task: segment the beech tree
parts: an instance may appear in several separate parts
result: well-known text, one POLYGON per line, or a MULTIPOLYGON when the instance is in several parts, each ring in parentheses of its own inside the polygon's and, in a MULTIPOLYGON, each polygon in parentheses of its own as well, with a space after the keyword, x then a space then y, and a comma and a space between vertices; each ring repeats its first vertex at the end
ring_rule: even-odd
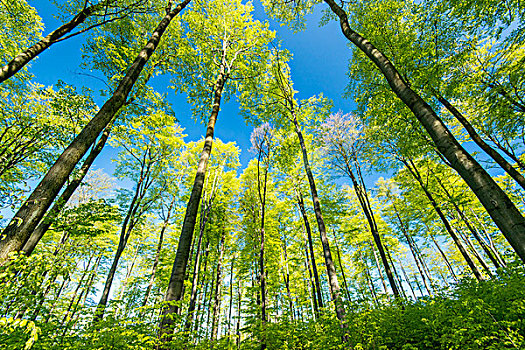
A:
POLYGON ((4 230, 2 234, 3 238, 0 242, 0 263, 4 264, 10 253, 20 250, 28 238, 30 233, 40 221, 76 165, 95 141, 99 134, 110 122, 121 107, 125 104, 127 97, 145 65, 159 43, 162 35, 173 18, 188 4, 190 0, 186 0, 172 8, 170 2, 166 15, 155 30, 151 38, 136 58, 123 78, 112 96, 103 106, 66 149, 49 170, 4 230))
POLYGON ((185 86, 181 84, 177 88, 188 93, 199 117, 206 112, 211 104, 204 145, 199 161, 180 236, 176 255, 165 299, 168 305, 164 310, 160 325, 160 335, 163 340, 169 341, 173 330, 173 315, 179 313, 179 307, 174 303, 182 298, 182 288, 199 205, 208 162, 212 149, 215 126, 224 92, 229 95, 240 89, 243 80, 253 75, 261 68, 267 45, 273 38, 273 32, 269 31, 266 25, 252 19, 251 14, 253 9, 251 4, 244 5, 237 1, 218 1, 211 2, 188 14, 184 19, 188 26, 188 32, 179 54, 182 61, 175 74, 180 78, 192 77, 191 84, 185 86), (214 18, 228 16, 230 21, 215 22, 214 18), (209 87, 211 84, 213 96, 210 101, 209 87))

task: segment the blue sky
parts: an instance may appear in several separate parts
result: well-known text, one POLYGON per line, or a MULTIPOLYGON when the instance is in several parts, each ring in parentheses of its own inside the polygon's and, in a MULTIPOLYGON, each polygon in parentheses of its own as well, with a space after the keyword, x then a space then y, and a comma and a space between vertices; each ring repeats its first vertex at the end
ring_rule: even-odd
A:
MULTIPOLYGON (((269 20, 271 28, 276 31, 284 47, 294 53, 291 65, 295 89, 299 91, 299 98, 305 98, 321 93, 334 101, 335 110, 351 111, 354 102, 341 98, 347 83, 346 71, 350 52, 346 40, 341 33, 337 21, 319 28, 320 7, 318 7, 317 12, 307 17, 307 29, 296 34, 273 20, 269 20)), ((35 81, 45 85, 55 84, 59 79, 77 87, 86 86, 98 92, 104 86, 97 79, 81 74, 86 73, 101 77, 97 72, 86 72, 81 69, 81 49, 85 36, 79 36, 56 44, 41 54, 32 64, 30 70, 35 76, 35 81)), ((216 128, 216 136, 225 142, 234 141, 241 147, 241 162, 244 167, 252 156, 248 151, 250 147, 249 137, 252 129, 239 114, 237 103, 233 100, 223 103, 216 128)), ((205 125, 196 123, 192 118, 189 107, 184 97, 176 94, 163 86, 168 79, 158 78, 151 83, 159 92, 168 93, 168 97, 182 126, 186 129, 187 141, 199 139, 205 130, 205 125)), ((58 11, 50 0, 36 0, 29 3, 37 9, 45 25, 45 35, 62 23, 53 17, 58 11)), ((112 174, 114 167, 110 160, 116 156, 117 151, 107 146, 94 165, 98 168, 104 168, 105 172, 112 174)), ((268 20, 259 1, 255 1, 255 17, 260 20, 268 20)), ((100 105, 105 101, 97 97, 96 102, 100 105)))

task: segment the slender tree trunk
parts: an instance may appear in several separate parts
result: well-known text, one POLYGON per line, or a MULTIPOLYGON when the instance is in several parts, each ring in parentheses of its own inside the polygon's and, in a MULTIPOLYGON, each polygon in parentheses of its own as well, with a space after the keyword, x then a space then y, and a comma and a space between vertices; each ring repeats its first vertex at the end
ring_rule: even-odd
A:
POLYGON ((456 246, 462 255, 475 276, 477 280, 483 280, 482 275, 478 268, 466 250, 464 246, 442 211, 425 184, 414 163, 409 159, 408 160, 402 159, 402 161, 406 167, 416 180, 420 186, 445 227, 447 231, 453 240, 456 246))
POLYGON ((14 75, 35 57, 85 21, 91 15, 98 10, 102 9, 105 5, 110 3, 110 1, 106 1, 95 5, 85 7, 68 22, 64 24, 30 47, 19 54, 7 64, 0 69, 0 84, 14 75))
MULTIPOLYGON (((472 208, 470 208, 471 211, 481 227, 480 230, 485 236, 489 243, 489 246, 494 256, 502 267, 506 267, 507 265, 504 259, 500 255, 498 250, 495 246, 493 241, 491 237, 488 233, 485 225, 479 218, 472 208)), ((480 237, 482 240, 484 239, 480 237)))
MULTIPOLYGON (((441 188, 442 188, 452 204, 455 210, 459 216, 476 239, 482 248, 496 268, 501 267, 500 263, 493 254, 493 253, 489 247, 486 243, 481 237, 475 227, 473 227, 465 214, 459 207, 450 193, 438 176, 434 175, 437 181, 441 188)), ((491 274, 491 272, 488 273, 491 274)))
POLYGON ((142 308, 146 306, 152 289, 154 284, 157 270, 164 237, 164 234, 169 222, 171 215, 172 210, 175 203, 176 198, 174 195, 168 209, 167 213, 163 222, 161 230, 159 235, 159 239, 155 256, 151 272, 150 280, 149 281, 142 304, 142 308))
POLYGON ((309 280, 311 287, 311 292, 312 304, 314 319, 319 317, 319 311, 317 301, 316 292, 317 292, 314 280, 312 276, 312 271, 310 267, 310 263, 308 251, 308 245, 306 241, 305 242, 305 269, 308 271, 309 275, 309 280))
POLYGON ((349 290, 345 274, 342 263, 339 246, 338 247, 338 242, 336 234, 334 232, 334 241, 336 249, 337 257, 339 264, 341 272, 343 279, 343 283, 344 285, 347 298, 347 301, 351 301, 350 293, 349 290))
POLYGON ((240 278, 238 279, 238 283, 237 292, 238 290, 237 315, 236 336, 236 341, 237 349, 240 349, 241 335, 240 329, 242 304, 241 305, 242 299, 241 280, 240 278))
POLYGON ((156 28, 147 44, 142 49, 111 97, 60 156, 12 219, 4 230, 1 236, 5 237, 0 241, 0 264, 4 263, 10 253, 21 249, 56 197, 78 162, 80 161, 101 132, 111 121, 115 115, 126 102, 129 93, 133 87, 145 65, 159 44, 161 38, 171 21, 191 0, 185 0, 169 11, 156 28))
POLYGON ((260 161, 262 153, 260 150, 257 165, 257 180, 258 194, 261 206, 260 227, 260 241, 259 262, 261 303, 261 318, 263 330, 262 329, 261 350, 266 350, 265 325, 268 321, 266 313, 266 308, 267 304, 266 299, 266 275, 264 251, 265 237, 265 221, 266 203, 267 181, 269 166, 269 159, 267 158, 264 172, 263 187, 262 194, 261 191, 260 168, 260 161))
POLYGON ((455 281, 458 282, 457 276, 456 275, 448 259, 432 234, 430 234, 430 236, 434 244, 437 248, 444 261, 452 276, 455 281))
POLYGON ((63 326, 68 318, 70 312, 75 302, 78 293, 88 273, 89 267, 90 269, 91 262, 93 259, 93 254, 89 259, 86 267, 83 272, 78 284, 77 285, 75 289, 68 305, 68 306, 61 323, 61 326, 63 326))
POLYGON ((510 176, 525 190, 525 177, 521 174, 494 149, 484 141, 467 119, 447 100, 440 94, 434 90, 434 94, 441 103, 463 126, 468 133, 471 139, 489 156, 510 176))
MULTIPOLYGON (((311 229, 305 208, 304 202, 300 188, 297 191, 297 199, 300 210, 303 218, 305 230, 306 230, 308 241, 309 253, 315 283, 314 288, 314 292, 316 295, 314 302, 317 317, 319 312, 318 307, 323 309, 323 301, 321 293, 320 281, 317 269, 317 265, 315 259, 311 229)), ((308 261, 308 250, 306 254, 308 261)))
POLYGON ((384 246, 379 233, 372 208, 369 200, 367 191, 362 178, 360 168, 356 158, 354 159, 355 167, 359 178, 359 182, 354 173, 349 159, 345 155, 345 162, 346 172, 350 177, 357 197, 363 212, 366 218, 376 246, 381 258, 382 263, 391 287, 393 293, 395 297, 399 297, 400 293, 397 285, 396 285, 392 269, 388 261, 384 246))
POLYGON ((525 262, 525 219, 506 194, 472 156, 462 147, 435 112, 417 93, 413 91, 394 66, 385 55, 368 41, 350 28, 347 15, 335 0, 325 0, 332 10, 339 17, 341 29, 346 38, 360 49, 381 71, 387 80, 392 90, 406 105, 413 113, 430 136, 439 151, 470 187, 521 259, 525 262))
POLYGON ((379 304, 376 291, 375 288, 371 275, 370 270, 366 262, 366 260, 362 259, 361 259, 363 263, 365 272, 365 278, 366 280, 376 305, 380 305, 379 304))
POLYGON ((409 287, 411 291, 412 295, 415 301, 417 298, 415 292, 411 284, 407 274, 402 264, 400 264, 400 267, 404 277, 405 281, 409 287))
POLYGON ((331 253, 325 225, 321 209, 314 178, 309 164, 307 152, 303 136, 298 122, 295 113, 292 113, 293 121, 296 133, 298 137, 302 153, 304 167, 309 181, 313 204, 315 215, 316 217, 321 238, 329 282, 331 294, 332 294, 335 306, 336 315, 340 322, 343 332, 343 342, 348 341, 346 330, 345 310, 342 301, 334 263, 332 257, 331 253))
POLYGON ((126 215, 122 224, 119 241, 112 264, 108 273, 102 294, 96 309, 92 324, 95 324, 103 318, 105 309, 108 301, 109 295, 120 258, 126 246, 132 231, 135 225, 135 219, 134 217, 137 211, 143 196, 145 193, 141 191, 144 178, 144 174, 141 170, 141 177, 138 182, 136 187, 134 196, 130 204, 126 215))
POLYGON ((376 249, 375 249, 373 244, 369 241, 366 241, 369 243, 371 250, 373 254, 375 264, 379 274, 380 279, 382 283, 384 292, 386 294, 388 294, 388 291, 386 283, 384 277, 382 273, 382 270, 380 266, 379 259, 378 260, 376 249))
POLYGON ((209 251, 209 241, 207 241, 206 246, 204 257, 204 265, 202 271, 203 277, 199 289, 203 290, 203 292, 199 294, 199 299, 197 305, 194 328, 194 332, 198 333, 198 330, 204 318, 204 314, 203 312, 199 323, 199 319, 197 317, 204 303, 205 298, 207 294, 207 288, 208 284, 206 282, 206 274, 208 261, 209 251))
POLYGON ((173 303, 182 299, 182 290, 188 258, 194 230, 197 212, 201 197, 206 171, 208 160, 210 156, 213 142, 213 138, 216 120, 219 112, 222 93, 227 77, 222 70, 215 84, 213 105, 208 124, 206 134, 203 150, 201 154, 196 175, 187 208, 177 250, 177 251, 164 301, 168 303, 163 309, 159 329, 160 327, 159 336, 162 342, 170 341, 172 337, 174 323, 172 314, 179 314, 179 307, 173 303))
POLYGON ((99 140, 89 153, 82 166, 74 178, 68 185, 57 201, 49 211, 47 216, 41 221, 25 243, 22 250, 26 255, 30 255, 34 250, 36 246, 46 232, 53 223, 60 212, 62 211, 73 194, 87 174, 95 159, 100 153, 105 145, 111 131, 113 123, 111 122, 104 130, 99 140))
POLYGON ((427 283, 424 272, 420 264, 418 253, 417 254, 414 242, 410 236, 406 227, 400 216, 397 208, 393 200, 392 201, 394 210, 397 218, 400 224, 400 228, 404 236, 407 241, 410 250, 424 284, 426 290, 429 295, 433 295, 427 283))
POLYGON ((231 263, 230 271, 229 286, 229 299, 228 320, 228 328, 227 332, 228 340, 228 344, 232 343, 231 342, 231 336, 232 320, 233 298, 233 275, 235 260, 235 255, 233 255, 231 263))
POLYGON ((294 316, 293 303, 291 294, 290 285, 290 277, 288 263, 287 246, 286 235, 283 244, 284 263, 283 270, 283 280, 284 280, 287 293, 287 297, 289 306, 289 310, 291 319, 292 322, 294 318, 294 316))
POLYGON ((198 284, 200 261, 200 248, 202 243, 202 239, 209 211, 208 209, 204 210, 201 210, 201 221, 199 237, 198 237, 195 260, 193 267, 192 284, 190 300, 185 324, 184 329, 185 332, 189 331, 193 320, 196 303, 197 290, 198 284))

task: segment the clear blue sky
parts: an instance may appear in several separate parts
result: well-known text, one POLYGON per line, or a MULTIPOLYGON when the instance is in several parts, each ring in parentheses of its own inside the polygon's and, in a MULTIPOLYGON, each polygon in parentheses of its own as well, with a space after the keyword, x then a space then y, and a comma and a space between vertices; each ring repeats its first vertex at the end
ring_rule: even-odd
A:
MULTIPOLYGON (((321 93, 334 101, 335 109, 347 112, 353 109, 353 101, 342 99, 342 95, 347 83, 346 73, 350 50, 347 45, 347 40, 342 36, 337 21, 322 27, 318 26, 321 6, 317 12, 307 18, 307 30, 295 34, 275 21, 269 20, 272 29, 277 31, 278 38, 282 40, 283 46, 293 53, 293 60, 291 64, 295 89, 299 91, 299 98, 305 98, 321 93)), ((78 73, 87 73, 102 77, 98 72, 86 72, 81 69, 81 48, 84 41, 83 35, 55 44, 39 56, 30 69, 35 76, 35 81, 45 85, 55 84, 59 79, 78 87, 86 86, 98 92, 104 86, 96 79, 78 73)), ((243 166, 247 165, 248 161, 252 156, 248 151, 250 147, 249 137, 252 129, 238 113, 237 103, 232 98, 230 102, 223 104, 216 127, 216 136, 225 142, 234 141, 241 147, 241 161, 243 166)), ((191 117, 190 110, 184 97, 178 96, 171 90, 163 88, 166 79, 153 80, 153 85, 159 92, 168 93, 168 98, 172 102, 176 115, 188 136, 186 140, 198 140, 205 131, 204 125, 196 123, 191 117)), ((30 2, 37 10, 45 23, 45 35, 62 23, 53 17, 58 11, 50 0, 36 0, 30 2)), ((96 162, 96 168, 104 168, 104 171, 111 175, 114 167, 109 160, 116 156, 117 151, 107 146, 96 162)), ((259 1, 255 1, 255 17, 260 20, 268 20, 259 1)), ((105 101, 97 97, 96 102, 100 105, 105 101)))

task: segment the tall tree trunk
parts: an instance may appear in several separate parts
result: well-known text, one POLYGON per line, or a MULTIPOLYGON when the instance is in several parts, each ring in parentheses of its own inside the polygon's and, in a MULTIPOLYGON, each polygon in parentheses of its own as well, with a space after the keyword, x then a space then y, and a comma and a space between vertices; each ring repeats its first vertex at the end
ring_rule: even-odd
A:
POLYGON ((434 175, 434 176, 438 183, 445 193, 449 200, 452 204, 455 210, 461 219, 465 224, 469 230, 473 235, 482 248, 496 268, 502 267, 499 262, 494 255, 491 249, 481 237, 479 233, 475 227, 470 223, 470 221, 462 210, 461 210, 449 191, 448 190, 438 176, 434 175))
POLYGON ((318 318, 319 316, 319 311, 317 301, 316 292, 317 292, 314 280, 312 276, 312 270, 311 270, 309 257, 308 250, 308 244, 305 240, 305 268, 308 272, 309 274, 309 282, 311 286, 311 292, 312 304, 314 319, 318 318))
POLYGON ((351 301, 351 298, 346 278, 342 263, 337 237, 334 231, 334 241, 336 249, 337 257, 343 279, 343 283, 345 288, 345 292, 347 297, 347 301, 351 301))
POLYGON ((193 266, 192 285, 191 289, 190 302, 188 308, 184 329, 185 332, 189 331, 193 320, 196 303, 197 290, 198 284, 200 261, 200 250, 202 242, 202 239, 206 224, 209 211, 207 207, 206 210, 201 210, 201 220, 200 229, 195 256, 195 261, 193 266))
POLYGON ((291 319, 292 322, 294 319, 294 315, 293 304, 290 287, 290 278, 288 262, 287 245, 286 235, 285 237, 284 235, 283 246, 284 261, 283 270, 283 280, 284 280, 287 293, 287 297, 289 306, 289 310, 291 319))
POLYGON ((354 159, 354 164, 359 180, 356 177, 352 168, 351 162, 346 155, 344 156, 346 172, 350 177, 357 197, 363 212, 366 218, 376 246, 381 258, 382 263, 388 279, 390 286, 395 297, 399 297, 400 295, 399 289, 395 281, 391 266, 388 261, 384 246, 381 239, 370 202, 368 196, 367 190, 365 186, 357 159, 354 159))
POLYGON ((138 182, 136 187, 134 196, 128 208, 127 213, 122 224, 119 241, 112 264, 108 273, 102 294, 96 309, 92 324, 95 324, 103 318, 105 309, 108 301, 109 295, 120 258, 126 246, 132 231, 135 225, 135 216, 143 196, 145 193, 141 191, 142 185, 144 178, 144 174, 141 170, 141 177, 138 182))
POLYGON ((8 63, 0 69, 0 84, 14 75, 35 57, 85 21, 90 16, 96 11, 101 9, 112 1, 105 1, 98 4, 86 7, 85 7, 68 22, 64 24, 30 47, 19 54, 8 63))
POLYGON ((194 229, 205 177, 207 165, 211 152, 215 125, 220 108, 222 93, 227 77, 222 69, 214 86, 214 98, 211 112, 208 123, 203 150, 200 157, 196 174, 190 197, 188 203, 177 250, 168 286, 165 297, 165 301, 169 304, 163 308, 159 328, 159 336, 162 342, 170 341, 172 337, 174 323, 172 314, 179 314, 179 307, 173 303, 183 299, 182 290, 194 229))
POLYGON ((74 178, 68 185, 59 198, 48 212, 48 215, 44 218, 30 235, 28 239, 23 246, 22 250, 26 255, 30 255, 34 250, 36 246, 46 232, 53 223, 58 215, 64 208, 71 197, 87 174, 95 159, 100 153, 105 145, 111 131, 113 124, 111 121, 110 123, 104 130, 99 140, 89 153, 82 166, 74 178))
POLYGON ((264 250, 265 238, 265 222, 266 204, 267 182, 269 166, 269 154, 266 159, 264 173, 263 188, 261 193, 260 164, 262 153, 260 149, 257 164, 257 184, 259 200, 261 205, 260 228, 260 239, 259 262, 260 278, 261 310, 262 332, 261 345, 260 350, 266 350, 265 325, 268 321, 266 313, 267 302, 266 301, 266 275, 264 250))
POLYGON ((432 234, 429 234, 434 244, 440 253, 440 254, 442 257, 453 278, 457 283, 458 281, 458 279, 447 257, 436 240, 432 234))
POLYGON ((296 134, 298 136, 302 154, 305 171, 307 175, 310 187, 315 215, 316 217, 321 238, 329 282, 331 294, 332 294, 335 306, 336 315, 340 322, 343 332, 343 342, 348 341, 346 330, 345 310, 340 293, 340 289, 336 273, 335 265, 333 261, 331 253, 325 225, 321 209, 314 178, 309 164, 307 152, 303 136, 296 116, 294 112, 292 112, 292 116, 296 134))
POLYGON ((87 265, 82 274, 78 284, 77 285, 73 293, 68 304, 68 306, 61 323, 61 326, 63 326, 68 318, 70 312, 75 302, 78 293, 88 273, 89 267, 90 269, 91 261, 93 260, 93 256, 92 254, 89 258, 87 265))
POLYGON ((242 299, 241 280, 239 277, 238 282, 237 291, 238 296, 237 309, 237 314, 236 335, 236 341, 237 349, 240 349, 241 334, 240 330, 241 316, 242 303, 241 305, 242 299))
POLYGON ((456 245, 456 246, 472 271, 477 280, 483 280, 483 276, 466 250, 464 246, 442 211, 440 207, 435 200, 433 196, 429 191, 422 178, 417 168, 410 158, 409 160, 404 159, 400 160, 405 164, 406 167, 420 186, 427 198, 438 215, 444 226, 456 245))
POLYGON ((10 253, 21 249, 56 197, 78 162, 80 161, 101 132, 111 121, 115 115, 126 102, 129 93, 133 87, 145 65, 159 44, 161 38, 171 21, 191 0, 184 0, 177 6, 167 12, 153 33, 150 39, 140 52, 110 99, 103 105, 99 111, 65 150, 49 170, 35 189, 14 216, 2 233, 3 238, 0 242, 0 264, 4 263, 10 253))
POLYGON ((167 214, 163 222, 161 230, 159 235, 159 239, 155 256, 148 285, 146 289, 145 295, 142 303, 142 307, 146 306, 152 289, 154 284, 160 258, 160 253, 161 253, 164 236, 165 231, 169 223, 171 213, 177 196, 173 196, 172 200, 168 208, 167 214))
POLYGON ((514 168, 509 162, 487 143, 485 142, 470 123, 455 106, 454 106, 437 91, 433 90, 434 94, 441 103, 463 126, 468 133, 471 139, 489 156, 510 176, 525 190, 525 177, 514 168))
POLYGON ((426 290, 429 295, 432 295, 432 293, 425 277, 425 274, 420 263, 418 253, 415 247, 415 243, 410 235, 409 235, 407 226, 402 220, 400 216, 399 212, 392 198, 391 199, 393 206, 394 210, 399 223, 400 223, 400 228, 404 236, 407 241, 410 250, 424 284, 426 290))
POLYGON ((228 328, 227 332, 228 340, 228 344, 232 343, 231 342, 231 336, 232 320, 233 298, 233 275, 234 267, 236 256, 234 255, 233 254, 232 258, 230 270, 229 287, 229 299, 228 320, 228 328))
POLYGON ((488 232, 487 232, 485 224, 480 220, 478 216, 472 208, 470 208, 470 210, 478 222, 478 223, 481 227, 480 228, 481 233, 483 233, 488 241, 489 242, 489 246, 494 256, 495 256, 499 263, 502 267, 506 267, 508 265, 507 264, 500 254, 498 250, 494 244, 494 242, 488 232))
POLYGON ((415 292, 411 284, 407 274, 403 266, 403 264, 400 264, 400 267, 404 277, 405 281, 409 287, 411 291, 412 295, 415 301, 417 298, 415 292))
POLYGON ((305 229, 307 234, 307 240, 310 254, 306 251, 307 261, 308 259, 308 254, 310 257, 311 265, 313 272, 314 280, 315 284, 313 289, 316 296, 314 299, 315 310, 317 317, 319 312, 318 307, 323 309, 323 301, 321 293, 320 281, 317 269, 317 265, 315 259, 311 229, 305 207, 300 187, 295 191, 297 191, 297 199, 300 210, 303 218, 304 224, 305 229))
POLYGON ((462 147, 435 112, 418 94, 411 89, 409 85, 386 56, 366 39, 351 29, 345 11, 339 6, 335 0, 324 0, 339 19, 342 32, 348 40, 358 47, 381 71, 387 80, 392 90, 405 104, 413 113, 430 136, 439 151, 470 187, 521 259, 525 262, 525 219, 506 194, 472 156, 462 147))
POLYGON ((212 342, 216 341, 217 337, 218 329, 220 321, 220 305, 221 301, 222 273, 222 261, 224 253, 225 247, 225 233, 224 230, 221 236, 220 247, 220 251, 217 266, 215 287, 213 304, 212 311, 211 338, 212 342))
POLYGON ((380 279, 382 283, 384 292, 386 294, 388 294, 388 291, 384 277, 382 273, 382 269, 381 269, 377 255, 377 252, 373 245, 370 241, 366 241, 369 243, 371 250, 373 254, 375 264, 379 274, 380 279))

